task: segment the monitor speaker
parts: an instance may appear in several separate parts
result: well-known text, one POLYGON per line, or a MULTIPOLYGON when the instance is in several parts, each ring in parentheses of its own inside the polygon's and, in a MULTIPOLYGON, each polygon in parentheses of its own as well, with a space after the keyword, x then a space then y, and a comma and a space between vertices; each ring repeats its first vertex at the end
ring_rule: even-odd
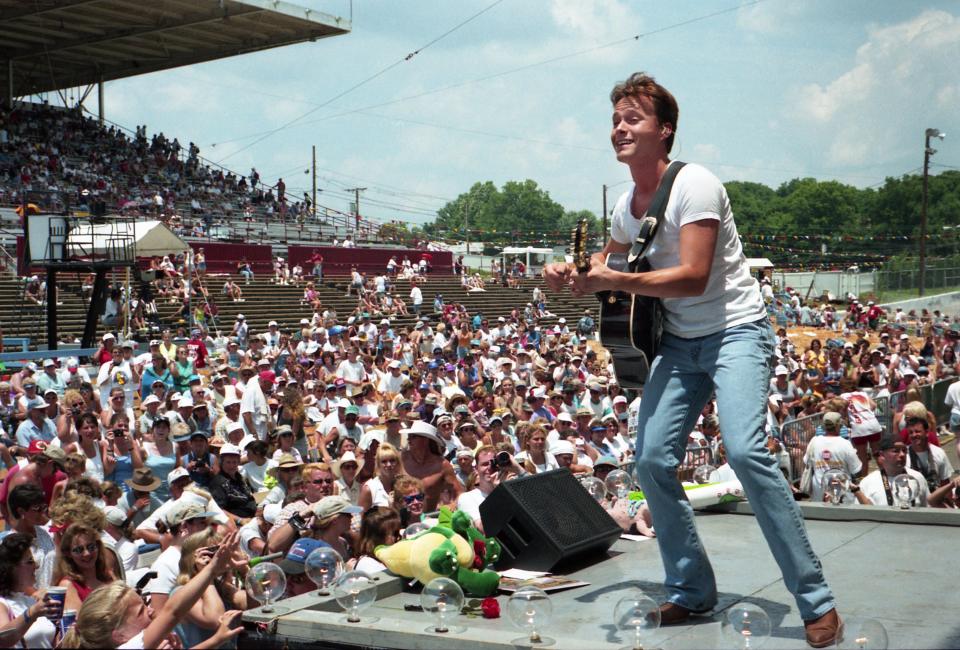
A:
POLYGON ((513 567, 538 571, 550 571, 557 565, 573 558, 581 559, 590 554, 602 555, 623 533, 620 527, 580 484, 566 468, 506 481, 500 484, 481 504, 480 512, 485 534, 496 537, 504 549, 498 568, 513 567))

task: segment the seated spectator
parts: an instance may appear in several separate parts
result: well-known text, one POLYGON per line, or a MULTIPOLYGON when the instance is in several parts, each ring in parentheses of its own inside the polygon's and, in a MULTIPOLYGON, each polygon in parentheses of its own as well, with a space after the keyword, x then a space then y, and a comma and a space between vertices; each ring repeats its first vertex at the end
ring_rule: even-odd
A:
POLYGON ((418 479, 407 475, 400 475, 394 485, 392 506, 400 515, 401 528, 403 529, 412 524, 421 521, 424 511, 425 496, 422 482, 418 479))
POLYGON ((391 507, 375 506, 364 512, 361 520, 359 541, 357 546, 355 558, 352 558, 348 564, 354 570, 372 573, 386 570, 385 566, 375 557, 374 552, 377 547, 383 545, 391 545, 399 541, 401 525, 400 517, 397 511, 391 507))
POLYGON ((226 512, 236 518, 244 520, 253 517, 256 511, 256 505, 251 488, 239 470, 241 452, 239 448, 231 444, 224 444, 220 452, 220 471, 210 480, 210 491, 217 504, 226 512))
POLYGON ((66 478, 66 474, 62 470, 66 460, 66 455, 61 448, 47 445, 38 441, 33 441, 26 450, 28 461, 25 465, 16 464, 9 469, 0 488, 0 512, 6 522, 16 521, 17 516, 8 505, 8 499, 16 487, 23 485, 35 485, 42 489, 45 506, 50 504, 56 484, 66 478))
POLYGON ((924 477, 931 494, 935 492, 939 487, 949 482, 954 473, 953 468, 945 452, 937 445, 930 444, 927 418, 914 417, 907 420, 907 431, 909 438, 906 468, 917 470, 924 477))
MULTIPOLYGON (((861 462, 852 444, 840 436, 842 421, 841 415, 836 412, 826 412, 823 416, 824 435, 812 437, 804 454, 804 469, 800 484, 800 490, 809 494, 814 502, 824 501, 823 475, 830 469, 842 469, 853 479, 861 474, 861 462)), ((843 500, 848 503, 854 502, 854 494, 847 494, 843 500)))
POLYGON ((878 445, 877 460, 878 468, 861 480, 858 487, 853 485, 852 489, 860 502, 869 505, 884 505, 891 506, 895 504, 893 487, 894 479, 901 474, 907 474, 916 478, 920 488, 911 505, 916 506, 940 505, 929 503, 930 495, 926 479, 922 474, 906 467, 908 449, 906 445, 890 436, 884 436, 878 445))
POLYGON ((328 545, 338 552, 345 559, 352 557, 349 535, 352 523, 352 516, 362 512, 360 508, 351 504, 344 496, 326 496, 312 506, 314 520, 311 528, 314 538, 328 545))
MULTIPOLYGON (((171 597, 165 607, 148 608, 135 590, 119 582, 98 589, 86 600, 78 612, 76 624, 70 629, 61 644, 63 648, 152 648, 165 647, 174 628, 200 598, 215 578, 226 575, 230 570, 237 547, 237 536, 234 532, 226 538, 206 565, 171 597)), ((217 632, 202 645, 193 647, 220 647, 239 634, 243 626, 232 627, 240 614, 240 610, 232 610, 220 618, 217 632)), ((169 647, 183 647, 178 637, 169 647)))
POLYGON ((117 579, 108 566, 108 560, 98 531, 82 524, 73 523, 63 534, 60 540, 54 578, 58 585, 67 589, 64 609, 79 610, 82 603, 94 589, 117 579))
POLYGON ((304 594, 316 589, 316 584, 306 575, 305 560, 316 549, 329 545, 320 540, 307 537, 296 540, 284 557, 276 563, 282 568, 286 577, 286 591, 283 597, 286 598, 304 594))
POLYGON ((14 532, 0 540, 0 628, 9 629, 4 636, 4 646, 13 647, 18 644, 25 648, 53 648, 57 628, 54 622, 60 613, 60 604, 42 591, 37 592, 36 577, 37 565, 31 550, 32 536, 14 532))

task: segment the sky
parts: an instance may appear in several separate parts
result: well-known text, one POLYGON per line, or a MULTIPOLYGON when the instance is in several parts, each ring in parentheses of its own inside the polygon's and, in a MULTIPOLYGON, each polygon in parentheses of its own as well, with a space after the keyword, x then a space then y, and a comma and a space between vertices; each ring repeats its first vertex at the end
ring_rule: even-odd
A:
POLYGON ((362 187, 361 214, 379 221, 430 222, 438 209, 479 181, 533 180, 567 210, 602 211, 603 185, 609 186, 609 207, 628 186, 628 170, 616 161, 609 142, 611 87, 635 71, 644 70, 673 92, 681 108, 673 157, 709 167, 722 180, 758 181, 774 188, 798 176, 834 180, 861 187, 878 187, 887 178, 921 171, 925 128, 937 128, 948 135, 936 144, 931 173, 960 168, 960 4, 954 1, 872 0, 671 0, 353 0, 294 0, 294 4, 353 19, 347 35, 107 83, 105 117, 132 129, 138 124, 200 146, 202 156, 244 175, 255 165, 267 183, 283 176, 290 194, 310 190, 311 145, 317 146, 318 205, 348 211, 351 187, 362 187))

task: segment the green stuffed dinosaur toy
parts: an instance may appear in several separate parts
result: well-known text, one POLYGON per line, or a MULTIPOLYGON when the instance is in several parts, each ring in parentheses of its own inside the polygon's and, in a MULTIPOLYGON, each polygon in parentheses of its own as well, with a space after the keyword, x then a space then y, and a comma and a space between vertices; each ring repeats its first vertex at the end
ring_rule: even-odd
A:
POLYGON ((469 516, 460 511, 452 512, 446 507, 441 507, 438 525, 410 539, 406 539, 389 546, 378 546, 373 554, 394 574, 415 579, 424 584, 437 577, 443 576, 453 578, 466 592, 479 597, 486 597, 496 592, 499 584, 499 575, 494 571, 484 568, 499 558, 501 550, 499 543, 494 538, 486 538, 473 526, 469 516))
POLYGON ((468 541, 474 552, 473 564, 467 568, 461 563, 453 578, 466 592, 482 598, 495 594, 498 588, 500 576, 495 571, 485 568, 498 561, 501 551, 501 546, 495 538, 484 536, 474 525, 469 515, 462 511, 450 512, 448 508, 441 507, 439 523, 437 527, 450 526, 455 533, 468 541))

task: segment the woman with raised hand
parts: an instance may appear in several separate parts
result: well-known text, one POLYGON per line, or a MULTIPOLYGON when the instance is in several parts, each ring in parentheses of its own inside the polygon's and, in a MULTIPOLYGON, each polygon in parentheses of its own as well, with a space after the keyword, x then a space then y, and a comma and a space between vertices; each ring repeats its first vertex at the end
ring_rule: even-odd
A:
MULTIPOLYGON (((94 591, 79 610, 76 623, 66 635, 60 647, 65 648, 115 648, 136 649, 166 647, 182 647, 178 638, 175 644, 170 644, 169 638, 175 626, 201 597, 213 580, 231 570, 238 543, 238 535, 235 531, 227 537, 215 552, 211 561, 171 596, 159 611, 154 612, 133 589, 118 581, 94 591)), ((215 635, 193 648, 217 648, 240 633, 241 627, 231 629, 231 625, 242 612, 233 609, 221 616, 215 635)))

